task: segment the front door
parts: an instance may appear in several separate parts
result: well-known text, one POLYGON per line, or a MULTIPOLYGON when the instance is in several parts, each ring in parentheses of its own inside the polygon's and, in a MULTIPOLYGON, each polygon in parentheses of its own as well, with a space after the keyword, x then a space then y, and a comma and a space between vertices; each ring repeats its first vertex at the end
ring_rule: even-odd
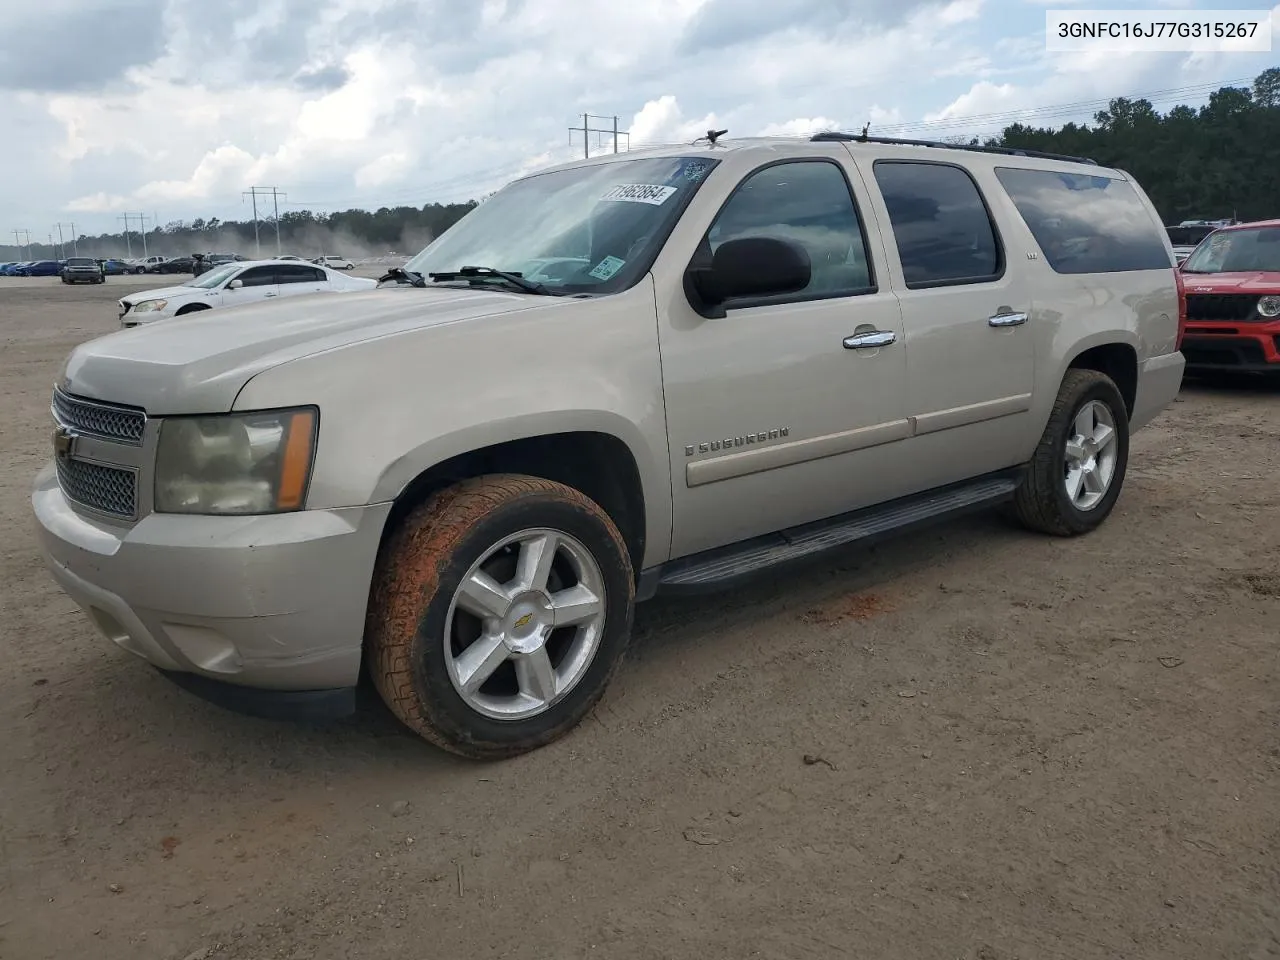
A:
POLYGON ((754 301, 728 301, 723 319, 705 319, 692 308, 681 290, 659 305, 659 329, 672 477, 674 558, 849 510, 882 499, 893 484, 895 450, 908 434, 904 388, 907 365, 898 300, 882 277, 882 247, 869 248, 859 211, 866 193, 856 171, 837 147, 813 143, 808 158, 768 164, 746 173, 715 216, 700 242, 712 250, 728 239, 764 235, 804 245, 812 265, 812 281, 797 294, 754 301))
POLYGON ((231 280, 241 280, 242 286, 236 289, 231 289, 225 284, 222 289, 222 306, 232 306, 249 303, 254 303, 276 297, 279 291, 275 275, 275 266, 256 266, 244 269, 231 280))
POLYGON ((858 158, 864 175, 875 187, 877 213, 891 231, 892 269, 901 304, 907 347, 906 406, 912 421, 914 453, 920 466, 912 488, 922 489, 1014 465, 1025 453, 1029 433, 1036 433, 1030 414, 1034 381, 1035 315, 1025 269, 1006 259, 1022 255, 1011 236, 1002 238, 973 174, 954 164, 921 160, 858 158))

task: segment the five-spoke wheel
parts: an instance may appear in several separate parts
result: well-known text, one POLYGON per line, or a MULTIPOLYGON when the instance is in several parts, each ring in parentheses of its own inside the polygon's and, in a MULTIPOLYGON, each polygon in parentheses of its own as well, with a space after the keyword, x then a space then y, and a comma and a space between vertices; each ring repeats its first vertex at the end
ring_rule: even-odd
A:
POLYGON ((528 476, 496 475, 468 480, 433 494, 398 523, 380 554, 365 634, 374 683, 393 712, 411 729, 444 748, 469 757, 494 758, 519 754, 551 742, 576 725, 599 699, 623 655, 630 635, 635 583, 630 555, 620 532, 602 508, 579 491, 554 482, 528 476))

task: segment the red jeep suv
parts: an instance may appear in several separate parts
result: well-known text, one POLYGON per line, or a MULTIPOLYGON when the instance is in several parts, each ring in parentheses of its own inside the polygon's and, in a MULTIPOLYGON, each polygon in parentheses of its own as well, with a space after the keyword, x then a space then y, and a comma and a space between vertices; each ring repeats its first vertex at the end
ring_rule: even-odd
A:
POLYGON ((1206 237, 1179 267, 1184 303, 1185 324, 1181 346, 1188 372, 1268 371, 1280 374, 1280 219, 1222 227, 1206 237))

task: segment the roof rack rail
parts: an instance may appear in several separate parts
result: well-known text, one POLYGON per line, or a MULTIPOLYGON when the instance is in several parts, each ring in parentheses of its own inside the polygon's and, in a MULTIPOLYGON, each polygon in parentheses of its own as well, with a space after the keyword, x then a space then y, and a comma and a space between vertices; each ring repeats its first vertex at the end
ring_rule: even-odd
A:
POLYGON ((811 142, 865 142, 882 144, 915 146, 1029 157, 1097 165, 1097 161, 1091 158, 1072 156, 1017 148, 964 144, 958 144, 936 141, 868 136, 864 134, 851 134, 834 131, 827 131, 814 134, 810 137, 811 142))

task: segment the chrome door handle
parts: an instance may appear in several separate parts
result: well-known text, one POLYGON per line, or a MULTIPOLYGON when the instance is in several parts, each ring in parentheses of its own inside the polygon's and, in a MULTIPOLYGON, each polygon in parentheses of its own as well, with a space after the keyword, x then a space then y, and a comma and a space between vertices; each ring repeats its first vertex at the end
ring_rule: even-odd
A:
POLYGON ((1027 313, 999 313, 988 318, 988 322, 989 326, 997 328, 1009 327, 1021 325, 1026 323, 1028 319, 1027 313))
POLYGON ((883 347, 892 344, 896 341, 896 333, 892 331, 875 330, 870 332, 848 336, 842 340, 845 349, 863 349, 883 347))
POLYGON ((266 298, 278 296, 278 294, 276 293, 266 293, 263 295, 265 299, 266 298))

